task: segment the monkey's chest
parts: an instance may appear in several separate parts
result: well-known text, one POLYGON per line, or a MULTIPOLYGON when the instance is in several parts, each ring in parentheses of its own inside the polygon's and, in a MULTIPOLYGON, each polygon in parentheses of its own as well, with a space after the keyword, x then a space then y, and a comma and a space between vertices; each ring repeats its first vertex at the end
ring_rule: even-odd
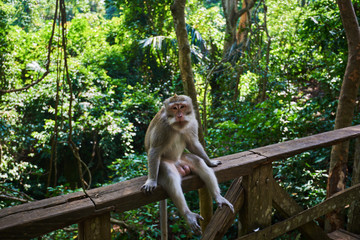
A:
POLYGON ((172 141, 169 142, 165 152, 164 151, 163 157, 169 160, 171 160, 175 161, 179 160, 186 146, 186 144, 184 138, 179 134, 175 134, 177 135, 173 137, 172 141))

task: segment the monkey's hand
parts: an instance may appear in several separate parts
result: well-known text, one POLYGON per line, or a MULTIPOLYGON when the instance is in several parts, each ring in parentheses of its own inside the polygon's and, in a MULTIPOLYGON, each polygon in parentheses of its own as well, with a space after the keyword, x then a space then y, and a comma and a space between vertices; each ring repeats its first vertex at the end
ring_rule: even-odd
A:
POLYGON ((219 197, 216 197, 215 201, 217 202, 218 206, 220 209, 225 205, 229 207, 232 213, 234 213, 234 208, 232 204, 225 198, 221 196, 217 196, 219 197))
POLYGON ((222 161, 216 160, 209 160, 207 163, 208 166, 211 167, 215 167, 223 163, 220 162, 222 161))
POLYGON ((157 182, 156 180, 148 179, 147 180, 143 186, 141 187, 141 191, 146 194, 152 193, 153 191, 157 186, 157 182))

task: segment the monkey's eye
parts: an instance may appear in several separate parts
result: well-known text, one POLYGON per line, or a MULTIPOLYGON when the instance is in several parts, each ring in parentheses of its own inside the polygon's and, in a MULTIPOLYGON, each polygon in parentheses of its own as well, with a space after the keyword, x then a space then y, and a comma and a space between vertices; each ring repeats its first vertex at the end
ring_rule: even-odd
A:
POLYGON ((177 107, 175 106, 171 108, 174 110, 177 110, 177 107))
POLYGON ((185 106, 183 105, 181 105, 180 108, 181 109, 185 108, 185 106))

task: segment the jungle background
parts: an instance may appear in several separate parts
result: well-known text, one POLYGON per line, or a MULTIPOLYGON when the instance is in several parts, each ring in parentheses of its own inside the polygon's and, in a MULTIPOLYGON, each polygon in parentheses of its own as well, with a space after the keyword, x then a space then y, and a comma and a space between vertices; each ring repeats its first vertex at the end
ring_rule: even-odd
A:
MULTIPOLYGON (((64 61, 63 37, 59 25, 52 34, 56 0, 1 0, 0 5, 0 89, 5 90, 0 93, 0 208, 6 207, 81 190, 82 187, 99 187, 147 174, 147 162, 143 141, 148 124, 161 106, 162 101, 175 93, 184 93, 179 69, 178 48, 170 6, 173 1, 139 0, 66 0, 66 32, 67 76, 64 61), (48 48, 49 40, 53 34, 52 47, 48 48), (46 73, 46 77, 34 85, 42 76, 46 73), (10 89, 23 90, 5 92, 10 89), (52 55, 48 59, 49 48, 52 55)), ((188 0, 186 6, 186 20, 193 72, 204 132, 207 152, 211 158, 239 152, 262 146, 333 130, 340 90, 346 66, 348 49, 337 3, 332 0, 256 0, 245 18, 239 15, 232 26, 226 6, 241 9, 241 1, 211 0, 188 0), (236 37, 230 34, 235 27, 236 37)), ((325 199, 331 147, 320 150, 306 152, 274 165, 274 178, 304 207, 313 206, 325 199)), ((158 202, 133 211, 112 215, 115 222, 112 229, 114 239, 156 239, 160 236, 158 202)), ((174 206, 169 204, 170 235, 174 239, 195 239, 174 206)), ((41 239, 68 239, 77 237, 76 225, 46 235, 41 239)), ((197 192, 189 192, 186 196, 191 209, 198 209, 197 192)), ((357 99, 353 124, 360 124, 360 105, 357 99)), ((356 16, 360 17, 360 0, 353 0, 356 16)), ((236 223, 226 236, 227 240, 236 237, 236 223)), ((288 234, 287 239, 301 239, 300 233, 295 231, 288 234)), ((351 143, 348 172, 351 177, 353 147, 351 143)), ((222 188, 225 193, 228 184, 223 184, 222 188)), ((347 185, 352 180, 348 176, 347 185)))

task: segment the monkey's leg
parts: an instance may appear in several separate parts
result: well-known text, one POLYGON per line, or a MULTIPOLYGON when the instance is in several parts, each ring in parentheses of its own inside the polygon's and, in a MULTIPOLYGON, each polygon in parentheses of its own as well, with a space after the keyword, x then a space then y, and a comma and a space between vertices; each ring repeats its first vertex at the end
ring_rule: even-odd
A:
POLYGON ((181 161, 190 166, 191 171, 198 175, 204 182, 210 193, 220 208, 224 205, 228 206, 233 213, 234 209, 232 204, 225 198, 221 196, 220 191, 220 190, 217 179, 214 172, 211 168, 207 166, 203 159, 193 154, 183 154, 181 158, 181 161))
POLYGON ((181 184, 181 177, 177 170, 173 162, 162 161, 160 165, 159 183, 167 192, 182 216, 184 217, 191 229, 195 234, 201 234, 201 229, 198 223, 198 219, 203 220, 203 218, 198 214, 191 212, 187 205, 182 189, 181 184))

